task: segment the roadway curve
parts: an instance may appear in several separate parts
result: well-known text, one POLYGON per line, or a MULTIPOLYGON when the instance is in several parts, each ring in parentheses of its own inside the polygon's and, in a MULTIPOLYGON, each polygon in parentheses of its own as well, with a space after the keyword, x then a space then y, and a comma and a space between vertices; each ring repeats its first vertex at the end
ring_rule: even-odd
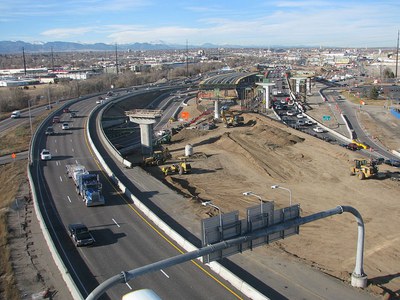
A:
MULTIPOLYGON (((70 105, 72 111, 76 111, 79 117, 71 123, 71 129, 66 131, 56 128, 61 134, 53 136, 46 136, 39 131, 33 153, 33 165, 31 170, 39 204, 48 229, 58 252, 81 294, 85 297, 101 282, 123 270, 128 270, 179 254, 181 250, 171 241, 160 233, 109 180, 102 171, 88 144, 85 130, 87 117, 95 106, 95 97, 70 105), (99 173, 102 181, 106 205, 102 207, 85 207, 82 201, 75 191, 72 181, 65 175, 65 165, 78 162, 84 164, 90 171, 99 173), (91 230, 96 241, 95 247, 76 248, 66 232, 67 223, 84 222, 91 230), (53 160, 45 162, 38 160, 41 148, 48 148, 53 155, 53 160)), ((119 285, 108 292, 108 298, 117 299, 132 289, 151 288, 164 299, 189 299, 196 295, 208 299, 233 299, 244 296, 237 292, 223 279, 211 274, 208 268, 194 262, 190 262, 138 278, 129 285, 119 285)), ((147 192, 140 192, 138 197, 149 198, 157 194, 161 187, 150 186, 147 192)), ((44 128, 49 124, 44 124, 44 128)))

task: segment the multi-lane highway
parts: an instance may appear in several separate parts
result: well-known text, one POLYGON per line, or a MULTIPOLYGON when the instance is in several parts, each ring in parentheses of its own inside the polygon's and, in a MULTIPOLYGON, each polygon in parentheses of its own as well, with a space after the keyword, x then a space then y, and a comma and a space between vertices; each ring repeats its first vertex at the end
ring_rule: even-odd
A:
MULTIPOLYGON (((174 243, 160 233, 153 224, 140 214, 133 204, 122 195, 103 173, 87 142, 85 130, 87 117, 96 106, 94 97, 74 104, 70 107, 79 117, 71 120, 62 114, 62 121, 69 121, 71 129, 62 131, 59 127, 55 129, 61 133, 53 136, 39 135, 34 153, 35 162, 33 172, 38 199, 50 233, 57 249, 81 294, 85 297, 101 282, 123 270, 128 270, 179 254, 180 250, 174 243), (65 175, 65 166, 72 163, 84 164, 92 172, 98 173, 103 183, 103 188, 106 205, 97 207, 85 207, 80 197, 76 193, 72 180, 65 175), (67 234, 66 229, 68 223, 83 222, 89 227, 96 241, 93 247, 76 248, 67 234), (49 149, 54 158, 49 161, 39 161, 39 153, 43 147, 49 149)), ((132 289, 151 288, 164 299, 187 299, 199 294, 203 299, 228 299, 243 298, 243 296, 222 279, 212 274, 203 266, 195 262, 190 262, 141 277, 125 285, 120 285, 110 290, 108 296, 115 300, 132 289)), ((153 194, 156 190, 148 191, 153 194)))

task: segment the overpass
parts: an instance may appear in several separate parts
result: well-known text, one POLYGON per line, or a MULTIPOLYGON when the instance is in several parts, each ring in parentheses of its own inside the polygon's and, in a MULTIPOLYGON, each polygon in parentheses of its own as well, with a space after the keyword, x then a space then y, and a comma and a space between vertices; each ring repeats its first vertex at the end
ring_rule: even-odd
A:
POLYGON ((237 72, 232 73, 226 73, 207 78, 200 82, 199 87, 199 98, 203 98, 214 99, 218 98, 221 99, 236 99, 243 100, 248 98, 248 93, 254 86, 257 79, 257 72, 253 73, 237 72))

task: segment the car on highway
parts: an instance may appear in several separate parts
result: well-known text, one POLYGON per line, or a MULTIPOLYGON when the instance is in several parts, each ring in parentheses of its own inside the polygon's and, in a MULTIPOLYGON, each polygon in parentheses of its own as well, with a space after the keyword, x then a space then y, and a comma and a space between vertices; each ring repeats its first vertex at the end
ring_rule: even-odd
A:
POLYGON ((70 113, 70 109, 68 108, 64 108, 63 111, 65 113, 70 113))
POLYGON ((300 113, 295 116, 300 119, 306 117, 301 113, 300 113))
POLYGON ((313 132, 314 131, 318 133, 323 133, 324 131, 325 130, 321 127, 317 126, 313 128, 313 132))
POLYGON ((68 227, 68 231, 70 236, 74 242, 77 247, 84 246, 92 245, 95 241, 91 233, 87 227, 87 226, 81 223, 76 223, 78 224, 69 224, 68 227))
POLYGON ((55 132, 53 126, 48 126, 45 132, 45 135, 51 135, 55 134, 55 132))
POLYGON ((314 122, 312 120, 308 119, 306 120, 305 121, 305 125, 310 126, 314 125, 314 122))
POLYGON ((305 121, 302 119, 301 119, 297 121, 296 124, 298 126, 304 126, 305 125, 305 121))
POLYGON ((70 114, 70 118, 76 118, 76 113, 75 112, 71 112, 70 114))
POLYGON ((289 116, 294 116, 297 112, 292 110, 290 110, 285 113, 289 116))
POLYGON ((68 123, 63 123, 62 126, 62 130, 68 130, 70 128, 68 123))
POLYGON ((40 154, 41 161, 42 160, 51 160, 52 158, 52 156, 49 150, 45 149, 43 149, 40 154))
POLYGON ((58 116, 54 116, 53 119, 53 121, 51 122, 55 123, 59 123, 60 121, 60 117, 58 116))

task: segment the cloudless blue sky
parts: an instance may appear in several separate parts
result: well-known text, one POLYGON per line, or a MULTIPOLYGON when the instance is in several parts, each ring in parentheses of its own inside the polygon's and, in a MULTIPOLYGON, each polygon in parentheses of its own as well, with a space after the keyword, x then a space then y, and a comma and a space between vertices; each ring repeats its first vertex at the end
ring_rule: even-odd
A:
POLYGON ((290 46, 302 45, 307 46, 372 47, 395 47, 397 42, 397 33, 400 26, 400 0, 342 0, 330 1, 306 0, 302 1, 266 0, 227 0, 211 1, 175 0, 171 1, 147 0, 51 0, 44 1, 20 0, 0 0, 0 40, 35 42, 64 41, 87 43, 101 42, 111 44, 121 44, 139 42, 157 42, 162 41, 168 44, 185 44, 187 40, 190 45, 200 45, 204 43, 225 44, 249 46, 271 46, 275 45, 290 46))

